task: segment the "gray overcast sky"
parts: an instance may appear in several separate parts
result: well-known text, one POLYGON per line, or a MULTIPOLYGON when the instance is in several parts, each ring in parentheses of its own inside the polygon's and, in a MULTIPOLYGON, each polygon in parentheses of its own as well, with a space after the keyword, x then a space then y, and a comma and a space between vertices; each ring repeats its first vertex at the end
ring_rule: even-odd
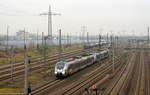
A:
POLYGON ((102 34, 110 33, 111 29, 115 34, 128 35, 126 34, 134 35, 132 34, 139 35, 146 35, 146 30, 147 26, 150 26, 150 0, 0 0, 0 34, 6 34, 6 26, 9 25, 11 34, 14 35, 19 29, 23 29, 25 27, 27 31, 34 33, 36 33, 37 29, 41 32, 43 32, 47 35, 47 16, 38 16, 39 13, 46 12, 48 11, 48 5, 50 4, 52 7, 52 11, 55 12, 63 14, 60 16, 53 16, 53 33, 56 34, 58 33, 58 29, 60 28, 62 29, 64 34, 71 32, 74 35, 79 35, 80 29, 82 25, 86 25, 87 27, 87 31, 91 34, 97 34, 102 30, 102 34))

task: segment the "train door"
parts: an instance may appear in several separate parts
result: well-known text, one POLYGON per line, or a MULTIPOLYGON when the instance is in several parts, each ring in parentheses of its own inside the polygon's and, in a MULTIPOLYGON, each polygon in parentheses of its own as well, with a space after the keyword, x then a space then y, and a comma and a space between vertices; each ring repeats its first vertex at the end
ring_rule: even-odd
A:
POLYGON ((98 62, 97 61, 97 56, 98 55, 94 54, 94 63, 98 62))

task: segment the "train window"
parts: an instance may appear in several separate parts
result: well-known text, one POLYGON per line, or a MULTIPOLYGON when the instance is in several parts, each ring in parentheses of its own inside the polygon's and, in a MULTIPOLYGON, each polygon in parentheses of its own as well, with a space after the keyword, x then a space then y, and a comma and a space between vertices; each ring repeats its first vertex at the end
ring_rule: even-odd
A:
POLYGON ((56 64, 57 69, 63 69, 65 65, 65 63, 64 62, 60 62, 56 64))
POLYGON ((68 69, 71 69, 71 64, 69 64, 68 67, 68 69))
POLYGON ((68 69, 72 69, 73 68, 72 64, 69 64, 68 69))
POLYGON ((68 62, 75 60, 72 58, 68 59, 65 61, 68 62))
POLYGON ((87 62, 88 63, 92 60, 90 59, 92 58, 88 57, 87 62))
POLYGON ((70 69, 74 68, 73 67, 72 63, 71 65, 70 63, 70 69))
POLYGON ((86 65, 87 61, 87 58, 85 58, 84 62, 86 65))
POLYGON ((84 66, 82 65, 86 64, 86 60, 84 59, 82 59, 82 61, 81 65, 84 66))
POLYGON ((71 68, 73 69, 76 68, 76 64, 72 63, 74 64, 71 64, 71 68))
POLYGON ((83 59, 82 62, 81 66, 82 64, 82 66, 86 64, 85 59, 83 59))
POLYGON ((77 59, 80 59, 82 57, 80 56, 77 56, 73 58, 77 59))
POLYGON ((80 67, 80 62, 78 62, 77 65, 77 67, 80 67))

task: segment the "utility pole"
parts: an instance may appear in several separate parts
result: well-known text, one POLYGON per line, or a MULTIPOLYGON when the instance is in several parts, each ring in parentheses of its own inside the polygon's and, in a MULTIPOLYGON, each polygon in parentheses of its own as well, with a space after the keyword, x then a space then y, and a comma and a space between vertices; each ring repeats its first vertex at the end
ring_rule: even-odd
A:
MULTIPOLYGON (((44 32, 42 32, 42 56, 43 54, 44 64, 45 62, 45 49, 44 40, 45 42, 44 32)), ((44 65, 43 66, 44 68, 44 65)))
POLYGON ((85 26, 81 26, 82 39, 82 44, 86 45, 85 44, 85 37, 84 37, 86 30, 87 32, 87 27, 85 26))
POLYGON ((64 35, 64 45, 67 46, 67 35, 68 34, 64 35))
POLYGON ((38 38, 38 33, 39 31, 37 29, 37 49, 39 49, 38 38))
MULTIPOLYGON (((91 47, 90 46, 89 41, 89 35, 87 31, 87 46, 91 47)), ((89 55, 90 53, 90 48, 88 51, 89 55)))
POLYGON ((117 36, 117 50, 119 47, 119 36, 117 36))
POLYGON ((44 32, 42 32, 42 49, 44 46, 44 32))
POLYGON ((89 35, 87 31, 87 43, 89 46, 89 35))
POLYGON ((70 34, 70 48, 72 44, 72 42, 71 39, 72 41, 71 36, 71 31, 70 34))
POLYGON ((108 34, 107 32, 107 43, 109 43, 109 39, 108 34))
POLYGON ((149 48, 149 26, 148 29, 148 38, 147 45, 149 48))
POLYGON ((67 46, 69 46, 69 36, 67 32, 67 46))
POLYGON ((25 95, 28 95, 28 64, 26 50, 26 44, 25 39, 26 41, 25 37, 26 39, 25 32, 25 28, 24 31, 24 57, 25 71, 25 88, 24 86, 25 90, 25 95))
POLYGON ((114 53, 116 54, 116 50, 117 44, 117 36, 114 36, 114 45, 115 49, 114 47, 115 51, 114 53))
POLYGON ((49 4, 49 9, 48 13, 41 13, 40 16, 44 15, 48 15, 48 35, 50 39, 50 44, 52 44, 53 40, 52 42, 53 38, 52 33, 52 15, 60 15, 62 14, 52 13, 51 10, 51 6, 49 4))
POLYGON ((59 61, 61 61, 61 54, 62 50, 61 37, 61 28, 59 31, 59 61))
POLYGON ((112 68, 113 66, 112 70, 114 73, 115 67, 115 59, 114 61, 115 53, 115 48, 114 50, 115 46, 114 48, 115 44, 114 41, 114 37, 112 37, 112 43, 113 51, 112 49, 113 56, 112 57, 113 61, 113 65, 112 68))
POLYGON ((118 43, 119 43, 118 39, 119 39, 117 35, 116 38, 116 51, 118 56, 118 50, 119 52, 118 48, 119 50, 118 46, 119 48, 118 43))
POLYGON ((114 37, 110 36, 110 41, 111 39, 110 45, 111 43, 111 50, 112 48, 112 42, 113 38, 114 37))
MULTIPOLYGON (((45 42, 43 43, 45 44, 44 47, 44 53, 43 51, 44 55, 43 53, 44 57, 44 63, 46 64, 46 44, 47 36, 45 36, 44 39, 45 42)), ((46 66, 47 65, 45 65, 45 66, 46 66)))
POLYGON ((13 82, 13 74, 14 66, 13 68, 14 60, 14 48, 15 47, 11 46, 11 63, 10 61, 11 65, 11 78, 13 82))
POLYGON ((79 39, 81 42, 82 44, 82 31, 80 29, 79 35, 79 39))
MULTIPOLYGON (((99 50, 101 50, 101 35, 99 33, 99 50)), ((99 56, 99 62, 101 65, 101 56, 99 56)))
POLYGON ((8 49, 8 42, 9 38, 8 40, 9 35, 8 37, 9 33, 9 26, 7 26, 7 47, 6 48, 7 60, 8 62, 8 52, 9 54, 8 49))
POLYGON ((99 33, 99 51, 101 48, 101 35, 99 33))

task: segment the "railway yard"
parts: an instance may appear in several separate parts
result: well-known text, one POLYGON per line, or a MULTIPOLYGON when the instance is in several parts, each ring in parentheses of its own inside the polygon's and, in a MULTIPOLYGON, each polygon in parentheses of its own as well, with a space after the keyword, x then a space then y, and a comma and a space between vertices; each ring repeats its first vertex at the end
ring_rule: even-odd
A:
MULTIPOLYGON (((145 50, 141 48, 140 50, 134 50, 136 49, 130 50, 120 49, 116 49, 114 59, 111 57, 112 55, 110 51, 110 55, 102 59, 100 59, 95 63, 87 66, 66 77, 58 78, 54 75, 55 69, 54 71, 55 65, 59 60, 58 55, 58 54, 51 56, 47 56, 45 61, 44 58, 39 58, 32 60, 31 61, 29 65, 29 70, 28 77, 30 85, 31 93, 33 95, 150 95, 150 60, 149 61, 150 54, 149 50, 145 50)), ((9 72, 11 72, 11 65, 5 65, 0 67, 0 94, 3 95, 23 95, 24 93, 24 68, 24 62, 20 62, 15 64, 14 65, 13 70, 13 74, 9 72), (5 89, 11 89, 10 92, 5 93, 5 89)), ((108 48, 104 45, 100 51, 97 49, 99 48, 82 49, 76 50, 62 54, 62 59, 65 60, 73 57, 78 56, 89 53, 96 52, 100 52, 103 51, 108 48)))
POLYGON ((149 8, 150 0, 0 0, 0 95, 150 95, 150 26, 150 15, 149 8))

